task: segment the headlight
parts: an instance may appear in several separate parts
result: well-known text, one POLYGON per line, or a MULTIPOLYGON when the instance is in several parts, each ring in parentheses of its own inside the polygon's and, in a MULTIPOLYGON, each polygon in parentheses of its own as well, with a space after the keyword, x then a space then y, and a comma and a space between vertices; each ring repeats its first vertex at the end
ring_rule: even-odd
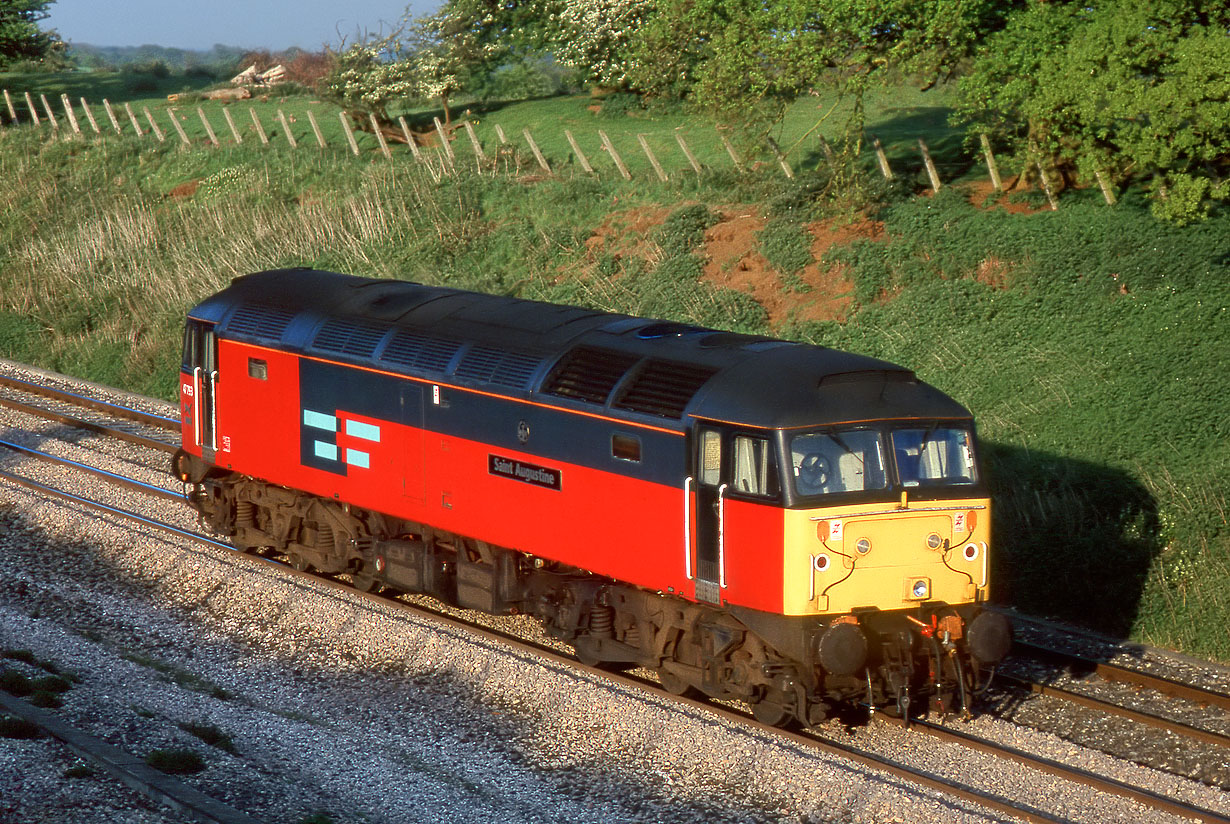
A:
POLYGON ((861 554, 866 555, 872 547, 869 539, 865 538, 859 538, 855 545, 856 550, 861 554))
POLYGON ((915 598, 921 599, 926 597, 928 592, 928 583, 924 580, 920 580, 913 583, 912 593, 915 598))

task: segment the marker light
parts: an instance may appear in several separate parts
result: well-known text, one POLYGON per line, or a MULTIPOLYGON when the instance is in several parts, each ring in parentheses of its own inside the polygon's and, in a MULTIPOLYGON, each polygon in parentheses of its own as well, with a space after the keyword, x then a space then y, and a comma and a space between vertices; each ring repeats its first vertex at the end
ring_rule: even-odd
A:
POLYGON ((976 560, 979 555, 979 547, 973 543, 968 543, 963 550, 963 555, 966 560, 971 562, 976 560))
POLYGON ((816 572, 824 572, 829 568, 830 562, 829 556, 825 554, 818 554, 813 561, 813 567, 816 572))
POLYGON ((940 548, 942 541, 938 533, 932 533, 927 536, 926 543, 929 549, 936 550, 940 548))
POLYGON ((969 511, 966 515, 966 532, 972 535, 976 527, 977 519, 976 511, 969 511))

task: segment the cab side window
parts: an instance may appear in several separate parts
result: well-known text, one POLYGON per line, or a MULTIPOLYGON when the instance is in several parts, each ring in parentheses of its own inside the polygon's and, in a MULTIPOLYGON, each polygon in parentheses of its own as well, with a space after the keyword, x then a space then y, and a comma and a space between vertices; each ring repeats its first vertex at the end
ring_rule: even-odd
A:
POLYGON ((771 444, 766 438, 740 435, 734 438, 733 469, 731 479, 732 490, 746 494, 760 496, 776 496, 779 492, 777 473, 771 444))

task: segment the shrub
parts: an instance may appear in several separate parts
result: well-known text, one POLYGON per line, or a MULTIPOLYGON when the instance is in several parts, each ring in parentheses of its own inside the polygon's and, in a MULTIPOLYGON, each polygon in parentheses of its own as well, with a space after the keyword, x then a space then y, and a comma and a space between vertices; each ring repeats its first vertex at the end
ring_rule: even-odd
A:
POLYGON ((195 751, 179 748, 154 750, 146 756, 145 761, 151 767, 167 774, 191 774, 204 770, 206 765, 203 759, 195 751))
POLYGON ((18 717, 5 715, 0 717, 0 737, 15 739, 35 739, 44 736, 41 728, 29 721, 18 717))
POLYGON ((231 735, 222 732, 216 725, 188 722, 179 724, 180 728, 190 733, 209 745, 232 754, 237 754, 231 735))

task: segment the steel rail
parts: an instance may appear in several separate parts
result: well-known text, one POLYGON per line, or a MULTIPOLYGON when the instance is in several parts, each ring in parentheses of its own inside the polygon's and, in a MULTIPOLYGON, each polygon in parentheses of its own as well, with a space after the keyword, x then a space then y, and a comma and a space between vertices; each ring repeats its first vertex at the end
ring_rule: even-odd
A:
POLYGON ((112 484, 169 500, 182 501, 183 495, 168 489, 139 481, 79 462, 49 454, 45 452, 0 439, 0 446, 43 462, 79 470, 101 478, 112 484))
MULTIPOLYGON (((1000 813, 1039 823, 1063 821, 1039 810, 1025 807, 974 788, 960 786, 888 758, 825 737, 817 733, 784 730, 759 723, 743 713, 702 700, 672 694, 646 680, 581 664, 570 654, 425 607, 355 590, 343 581, 299 571, 271 559, 250 555, 253 560, 276 566, 282 573, 310 580, 341 592, 386 605, 393 603, 451 629, 462 629, 484 639, 547 659, 551 662, 640 689, 659 699, 665 699, 792 742, 833 755, 1000 813)), ((1013 761, 1058 778, 1120 796, 1170 814, 1211 824, 1230 824, 1228 816, 1113 779, 927 721, 895 719, 876 714, 890 724, 921 730, 937 739, 1013 761)), ((234 551, 232 545, 133 512, 69 493, 10 473, 0 472, 0 479, 45 494, 116 515, 193 540, 234 551)))
POLYGON ((1207 743, 1230 748, 1230 736, 1191 725, 1151 713, 1127 707, 1064 688, 1001 672, 996 675, 998 680, 1037 694, 1054 698, 1088 708, 1123 717, 1130 720, 1207 743))
POLYGON ((6 376, 0 375, 0 385, 31 394, 69 403, 77 406, 107 413, 117 417, 173 432, 180 432, 180 423, 178 419, 169 418, 78 394, 6 376))
POLYGON ((43 484, 21 476, 0 470, 0 480, 55 498, 64 500, 132 520, 178 536, 202 542, 218 548, 234 551, 234 546, 193 531, 174 526, 123 508, 100 502, 43 484))
MULTIPOLYGON (((284 574, 330 588, 349 597, 357 597, 386 606, 396 604, 404 610, 451 630, 460 629, 493 643, 544 658, 553 663, 594 675, 709 714, 716 714, 751 729, 785 739, 921 785, 948 797, 957 798, 983 808, 1038 824, 1055 824, 1064 820, 972 788, 959 786, 896 761, 816 735, 788 731, 762 724, 744 714, 700 700, 670 694, 654 682, 585 665, 579 662, 570 654, 419 605, 357 590, 342 581, 294 569, 288 565, 262 556, 247 554, 248 559, 274 567, 284 574)), ((36 492, 129 519, 219 548, 234 551, 234 547, 203 535, 166 524, 136 513, 53 488, 23 477, 0 471, 0 479, 36 492)))
POLYGON ((1016 762, 1048 774, 1104 792, 1121 796, 1166 813, 1212 824, 1230 824, 1230 816, 1197 806, 1051 759, 1031 754, 1017 748, 927 721, 899 719, 884 717, 885 721, 900 726, 918 729, 935 738, 1016 762))
POLYGON ((1050 661, 1081 670, 1087 670, 1109 681, 1114 681, 1148 688, 1169 696, 1230 710, 1230 695, 1145 672, 1018 640, 1013 642, 1013 651, 1033 658, 1050 661))
POLYGON ((106 425, 18 401, 11 398, 0 397, 0 405, 22 413, 58 422, 133 443, 142 446, 173 454, 179 450, 179 445, 129 432, 120 428, 106 425))

